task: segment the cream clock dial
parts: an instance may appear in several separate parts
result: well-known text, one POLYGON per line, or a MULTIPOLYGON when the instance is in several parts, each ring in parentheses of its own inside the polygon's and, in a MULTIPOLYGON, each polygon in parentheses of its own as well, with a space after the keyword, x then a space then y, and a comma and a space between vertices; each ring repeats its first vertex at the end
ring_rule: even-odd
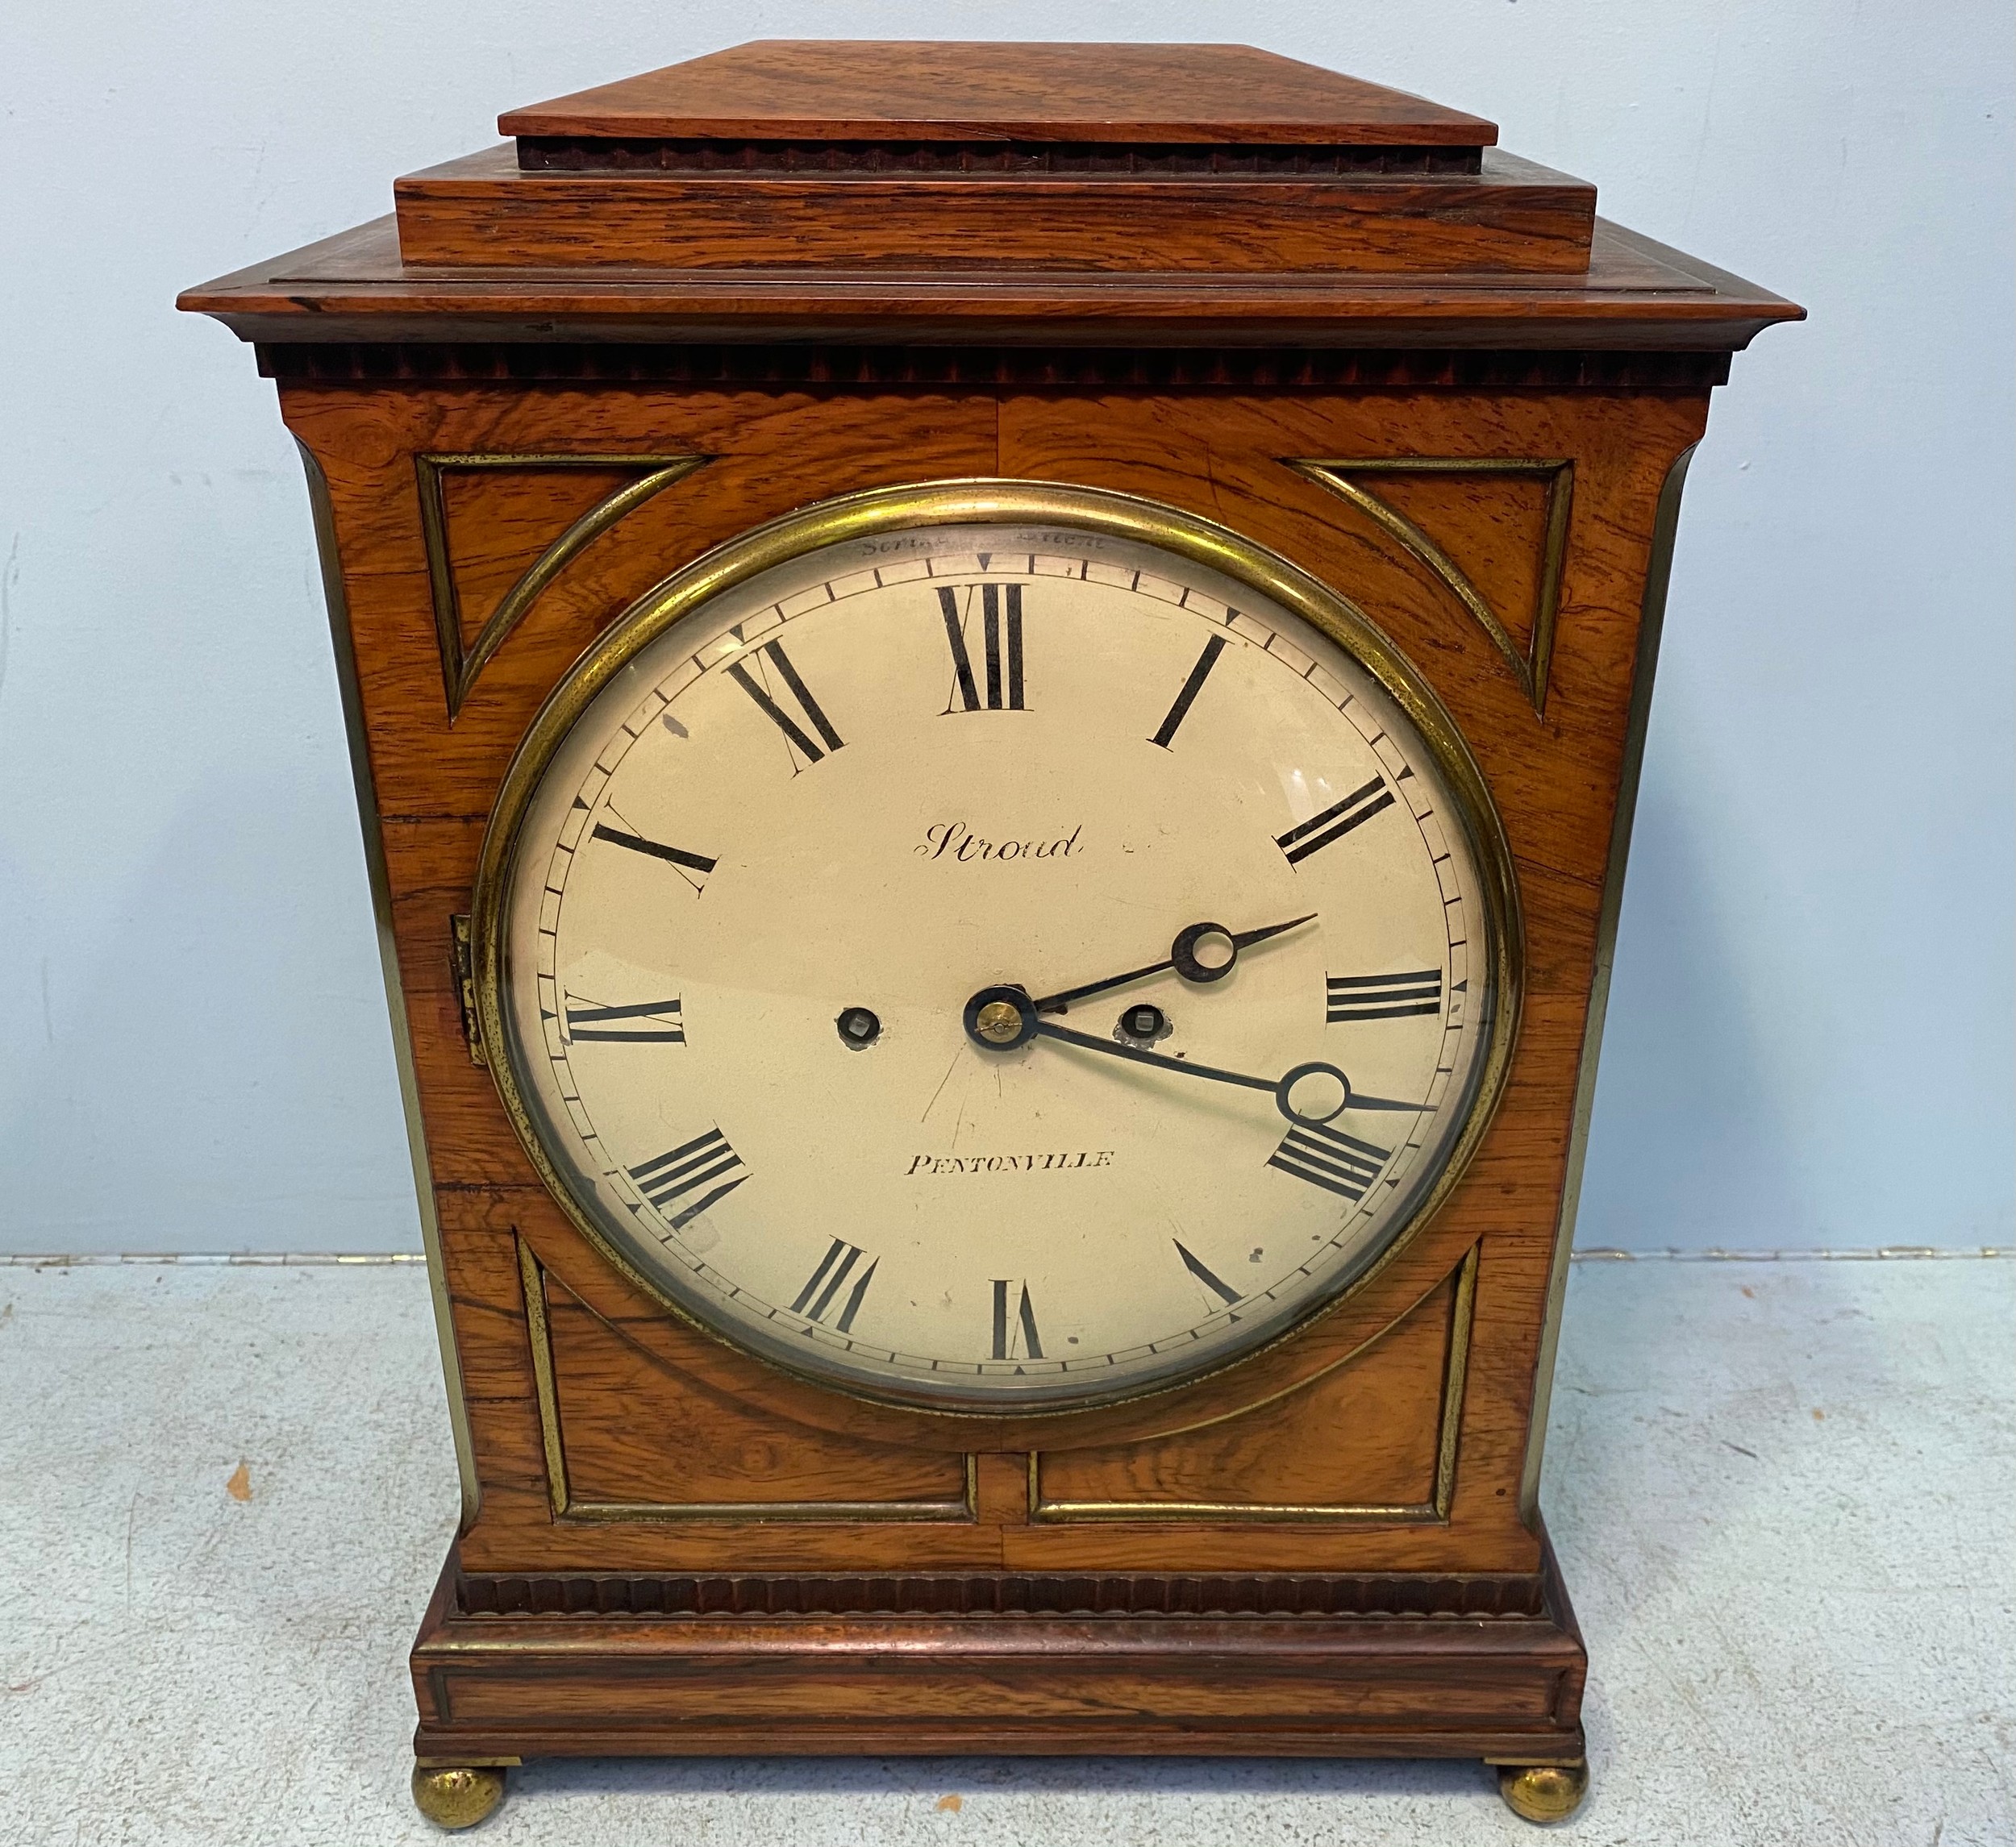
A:
POLYGON ((575 1219, 635 1277, 719 1334, 798 1371, 867 1395, 964 1408, 1059 1408, 1134 1395, 1211 1370, 1279 1335, 1360 1278, 1439 1199, 1481 1130, 1507 1053, 1516 998, 1514 901, 1502 839, 1473 766, 1431 695, 1360 615, 1283 561, 1186 516, 1128 497, 1010 484, 955 484, 857 496, 754 534, 664 584, 622 619, 555 695, 513 766, 485 849, 477 942, 492 1061, 534 1156, 575 1219))

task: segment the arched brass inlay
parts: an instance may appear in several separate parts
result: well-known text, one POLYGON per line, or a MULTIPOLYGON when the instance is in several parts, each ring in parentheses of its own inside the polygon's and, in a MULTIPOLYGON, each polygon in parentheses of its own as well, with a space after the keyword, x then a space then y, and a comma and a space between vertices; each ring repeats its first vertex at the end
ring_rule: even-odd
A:
MULTIPOLYGON (((1481 1246, 1472 1245, 1456 1268, 1439 1416, 1435 1464, 1431 1498, 1424 1503, 1391 1505, 1339 1503, 1307 1504, 1131 1500, 1076 1502, 1045 1500, 1041 1488, 1041 1451, 1031 1451, 1028 1462, 1028 1512, 1032 1520, 1047 1523, 1086 1520, 1216 1521, 1369 1525, 1423 1525, 1446 1523, 1452 1504, 1460 1433, 1481 1246)), ((1417 1300, 1385 1328, 1337 1361, 1274 1396, 1277 1399, 1305 1389, 1365 1353, 1421 1305, 1417 1300)), ((1260 1408, 1268 1398, 1207 1422, 1223 1422, 1260 1408)))
POLYGON ((426 454, 414 456, 423 538, 449 718, 452 722, 482 668, 555 577, 580 551, 637 508, 711 459, 705 456, 506 454, 426 454), (610 494, 571 523, 540 555, 499 601, 468 649, 463 647, 460 602, 454 577, 448 526, 444 484, 446 472, 561 468, 617 469, 644 468, 650 472, 610 494))
POLYGON ((1478 458, 1387 458, 1352 460, 1289 460, 1288 464, 1358 507, 1435 576, 1486 631, 1517 675, 1536 713, 1543 716, 1572 503, 1574 464, 1572 460, 1478 458), (1522 654, 1498 615, 1455 560, 1414 522, 1350 476, 1379 474, 1515 476, 1543 479, 1548 485, 1539 589, 1529 650, 1522 654))

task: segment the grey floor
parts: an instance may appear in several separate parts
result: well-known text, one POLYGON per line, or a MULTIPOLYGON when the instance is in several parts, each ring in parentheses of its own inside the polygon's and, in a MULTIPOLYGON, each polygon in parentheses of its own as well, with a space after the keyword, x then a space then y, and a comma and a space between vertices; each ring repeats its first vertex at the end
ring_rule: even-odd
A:
MULTIPOLYGON (((1960 1260, 1582 1263, 1576 1268, 1553 1420, 1545 1504, 1591 1650, 1592 1796, 1560 1836, 1589 1843, 2005 1847, 2016 1842, 2016 1263, 1960 1260)), ((402 1655, 450 1532, 452 1477, 423 1275, 410 1267, 198 1267, 135 1265, 0 1269, 0 1847, 138 1843, 373 1846, 440 1839, 412 1813, 405 1791, 411 1718, 402 1655)), ((1542 1838, 1508 1815, 1476 1766, 964 1761, 533 1766, 476 1842, 603 1847, 956 1844, 956 1847, 1510 1841, 1542 1838)))

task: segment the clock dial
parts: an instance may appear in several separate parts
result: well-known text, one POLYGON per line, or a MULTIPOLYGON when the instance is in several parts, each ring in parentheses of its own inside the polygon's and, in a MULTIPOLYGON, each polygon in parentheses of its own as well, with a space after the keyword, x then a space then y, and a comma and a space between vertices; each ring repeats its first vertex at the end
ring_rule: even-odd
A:
POLYGON ((1143 1391, 1214 1368, 1286 1330, 1363 1275, 1439 1196, 1488 1109, 1510 1017, 1509 872, 1475 772, 1408 671, 1347 609, 1268 554, 1264 578, 1229 537, 1165 510, 1148 510, 1182 547, 1113 528, 1112 497, 1043 490, 1041 520, 918 523, 806 546, 763 568, 639 606, 562 688, 514 768, 485 858, 502 1079, 540 1165, 576 1217, 636 1276, 719 1333, 798 1370, 873 1396, 1001 1410, 1084 1404, 1143 1391), (1280 587, 1357 622, 1318 628, 1280 587))

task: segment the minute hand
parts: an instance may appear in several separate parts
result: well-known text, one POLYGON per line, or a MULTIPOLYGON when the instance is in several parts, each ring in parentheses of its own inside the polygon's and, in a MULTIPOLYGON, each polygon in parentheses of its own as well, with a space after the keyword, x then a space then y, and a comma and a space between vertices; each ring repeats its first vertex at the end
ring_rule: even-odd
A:
POLYGON ((1282 1114, 1291 1121, 1303 1123, 1328 1121, 1347 1109, 1418 1113, 1425 1106, 1405 1100, 1367 1096, 1353 1091, 1342 1071, 1326 1064, 1306 1064, 1295 1067, 1279 1079, 1241 1074, 1096 1037, 1048 1021, 1038 1021, 1034 1034, 1127 1060, 1196 1077, 1272 1093, 1282 1114), (1287 1094, 1297 1078, 1323 1071, 1336 1079, 1344 1088, 1345 1099, 1337 1109, 1320 1118, 1303 1116, 1291 1108, 1287 1094))
POLYGON ((1169 959, 1043 996, 1033 1002, 1037 1013, 1067 1012, 1069 1003, 1174 968, 1188 980, 1211 983, 1231 973, 1240 951, 1314 920, 1314 913, 1294 919, 1244 932, 1231 933, 1213 923, 1193 925, 1177 934, 1169 959), (1213 934, 1223 934, 1232 946, 1233 959, 1215 967, 1198 964, 1193 954, 1199 938, 1213 934))

